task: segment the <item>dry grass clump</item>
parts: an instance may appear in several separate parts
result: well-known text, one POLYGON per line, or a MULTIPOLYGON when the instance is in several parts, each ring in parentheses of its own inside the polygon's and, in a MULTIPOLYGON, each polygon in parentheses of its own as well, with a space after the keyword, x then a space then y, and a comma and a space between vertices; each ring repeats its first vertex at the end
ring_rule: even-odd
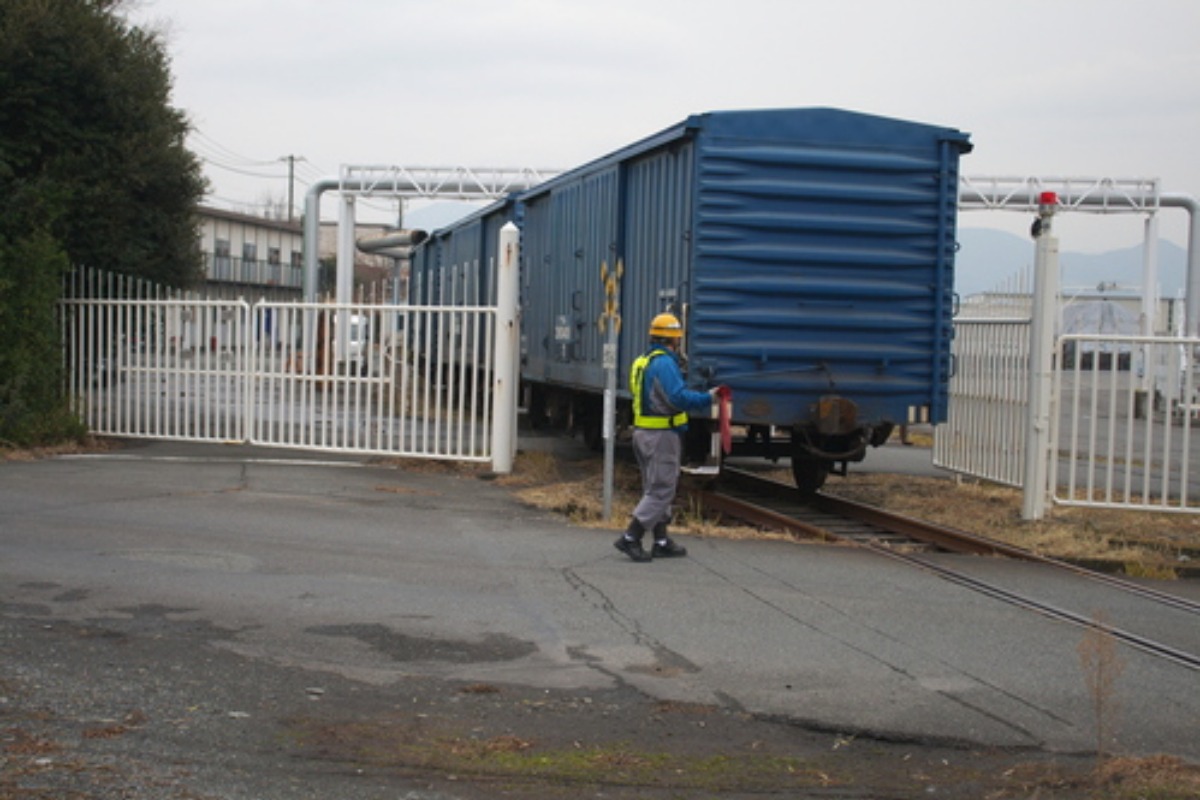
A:
MULTIPOLYGON (((599 460, 567 461, 545 452, 522 452, 517 457, 512 475, 499 478, 496 482, 511 488, 518 499, 534 507, 562 514, 575 524, 585 528, 623 529, 641 495, 640 476, 636 465, 620 459, 614 465, 611 519, 603 520, 603 463, 599 460)), ((685 476, 681 481, 680 492, 672 525, 673 531, 735 539, 754 538, 775 538, 783 535, 734 524, 703 511, 690 495, 690 480, 685 476)))
POLYGON ((35 461, 58 456, 102 452, 120 449, 123 445, 116 439, 87 436, 83 440, 42 447, 16 447, 0 442, 0 461, 25 462, 35 461))
POLYGON ((1165 570, 1189 566, 1200 553, 1200 521, 1191 515, 1051 506, 1042 521, 1021 520, 1022 493, 1019 489, 978 481, 955 482, 944 478, 853 472, 845 478, 831 478, 824 488, 828 493, 942 525, 983 535, 1051 557, 1076 560, 1101 560, 1127 564, 1126 571, 1162 578, 1165 570))
POLYGON ((1200 798, 1200 765, 1189 764, 1176 757, 1165 755, 1157 755, 1143 758, 1115 757, 1107 759, 1097 768, 1096 783, 1110 792, 1104 796, 1123 798, 1200 798))
POLYGON ((612 518, 608 524, 603 519, 603 465, 595 459, 584 462, 568 462, 546 452, 523 452, 518 454, 513 473, 498 480, 500 484, 510 487, 518 499, 534 507, 562 514, 575 524, 587 527, 616 527, 629 517, 638 498, 640 477, 634 465, 622 462, 614 464, 612 518))

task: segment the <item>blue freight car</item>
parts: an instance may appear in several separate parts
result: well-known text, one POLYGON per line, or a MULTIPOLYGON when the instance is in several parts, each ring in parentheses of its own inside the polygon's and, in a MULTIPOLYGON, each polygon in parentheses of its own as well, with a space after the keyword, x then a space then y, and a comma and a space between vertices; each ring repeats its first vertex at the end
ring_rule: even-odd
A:
MULTIPOLYGON (((724 383, 734 390, 735 453, 790 458, 797 485, 810 491, 887 439, 896 423, 944 421, 947 412, 959 158, 972 149, 968 136, 958 130, 840 110, 816 108, 703 113, 508 199, 432 236, 414 260, 414 286, 422 303, 444 300, 448 264, 487 264, 500 225, 512 219, 522 230, 522 377, 532 420, 567 422, 595 440, 601 431, 606 276, 620 264, 618 347, 623 400, 627 366, 645 347, 648 322, 664 309, 684 318, 689 382, 699 388, 724 383)), ((486 268, 454 279, 483 299, 492 291, 486 268)), ((708 451, 708 425, 692 425, 691 452, 708 451)))

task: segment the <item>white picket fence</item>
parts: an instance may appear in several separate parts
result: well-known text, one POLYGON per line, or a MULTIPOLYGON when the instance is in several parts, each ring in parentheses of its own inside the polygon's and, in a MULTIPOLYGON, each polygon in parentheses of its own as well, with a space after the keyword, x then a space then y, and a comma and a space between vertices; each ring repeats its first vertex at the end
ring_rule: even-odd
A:
POLYGON ((1059 412, 1052 416, 1057 456, 1050 461, 1052 499, 1058 504, 1158 511, 1200 512, 1200 447, 1193 447, 1193 427, 1198 421, 1194 354, 1200 353, 1200 339, 1180 337, 1125 337, 1094 335, 1067 335, 1060 337, 1053 395, 1059 412))
POLYGON ((492 386, 497 308, 476 306, 440 307, 427 306, 220 301, 182 298, 127 299, 77 291, 60 302, 68 393, 80 418, 96 435, 230 442, 353 453, 479 461, 492 461, 492 386))
MULTIPOLYGON (((1200 447, 1193 446, 1193 426, 1200 422, 1200 407, 1195 376, 1200 339, 1180 337, 1110 336, 1078 334, 1058 337, 1051 404, 1051 449, 1048 492, 1055 503, 1062 505, 1200 513, 1200 447)), ((948 421, 935 430, 934 464, 953 471, 1020 488, 1025 483, 1029 377, 1029 318, 983 317, 955 319, 954 363, 948 421)))

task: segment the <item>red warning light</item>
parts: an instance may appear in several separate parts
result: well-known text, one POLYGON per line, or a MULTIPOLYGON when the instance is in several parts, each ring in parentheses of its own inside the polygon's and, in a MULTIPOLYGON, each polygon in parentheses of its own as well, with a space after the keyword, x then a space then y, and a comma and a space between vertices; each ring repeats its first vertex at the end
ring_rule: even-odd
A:
POLYGON ((1058 200, 1057 193, 1052 191, 1045 191, 1040 193, 1039 200, 1039 204, 1044 205, 1058 205, 1058 200))

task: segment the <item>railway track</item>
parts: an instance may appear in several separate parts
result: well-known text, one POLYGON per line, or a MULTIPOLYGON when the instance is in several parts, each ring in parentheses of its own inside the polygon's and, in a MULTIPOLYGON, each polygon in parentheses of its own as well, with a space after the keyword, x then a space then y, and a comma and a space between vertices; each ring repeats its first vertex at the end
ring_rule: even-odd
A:
POLYGON ((746 472, 725 467, 716 487, 701 493, 701 501, 705 507, 756 525, 780 529, 804 537, 891 549, 902 552, 920 552, 934 550, 974 554, 1019 556, 1023 551, 988 539, 919 520, 890 513, 875 507, 823 494, 805 496, 793 487, 746 472))
POLYGON ((969 575, 966 571, 935 562, 929 555, 944 552, 1004 557, 1043 564, 1104 585, 1179 614, 1189 621, 1200 616, 1200 603, 1113 576, 1033 553, 1018 547, 962 531, 887 512, 879 508, 822 494, 806 498, 792 487, 742 471, 725 468, 717 485, 699 493, 701 503, 707 508, 755 525, 782 530, 801 537, 846 543, 865 548, 935 574, 940 577, 1015 606, 1090 629, 1100 630, 1127 645, 1200 672, 1200 653, 1165 643, 1153 638, 1102 623, 1088 616, 969 575))

